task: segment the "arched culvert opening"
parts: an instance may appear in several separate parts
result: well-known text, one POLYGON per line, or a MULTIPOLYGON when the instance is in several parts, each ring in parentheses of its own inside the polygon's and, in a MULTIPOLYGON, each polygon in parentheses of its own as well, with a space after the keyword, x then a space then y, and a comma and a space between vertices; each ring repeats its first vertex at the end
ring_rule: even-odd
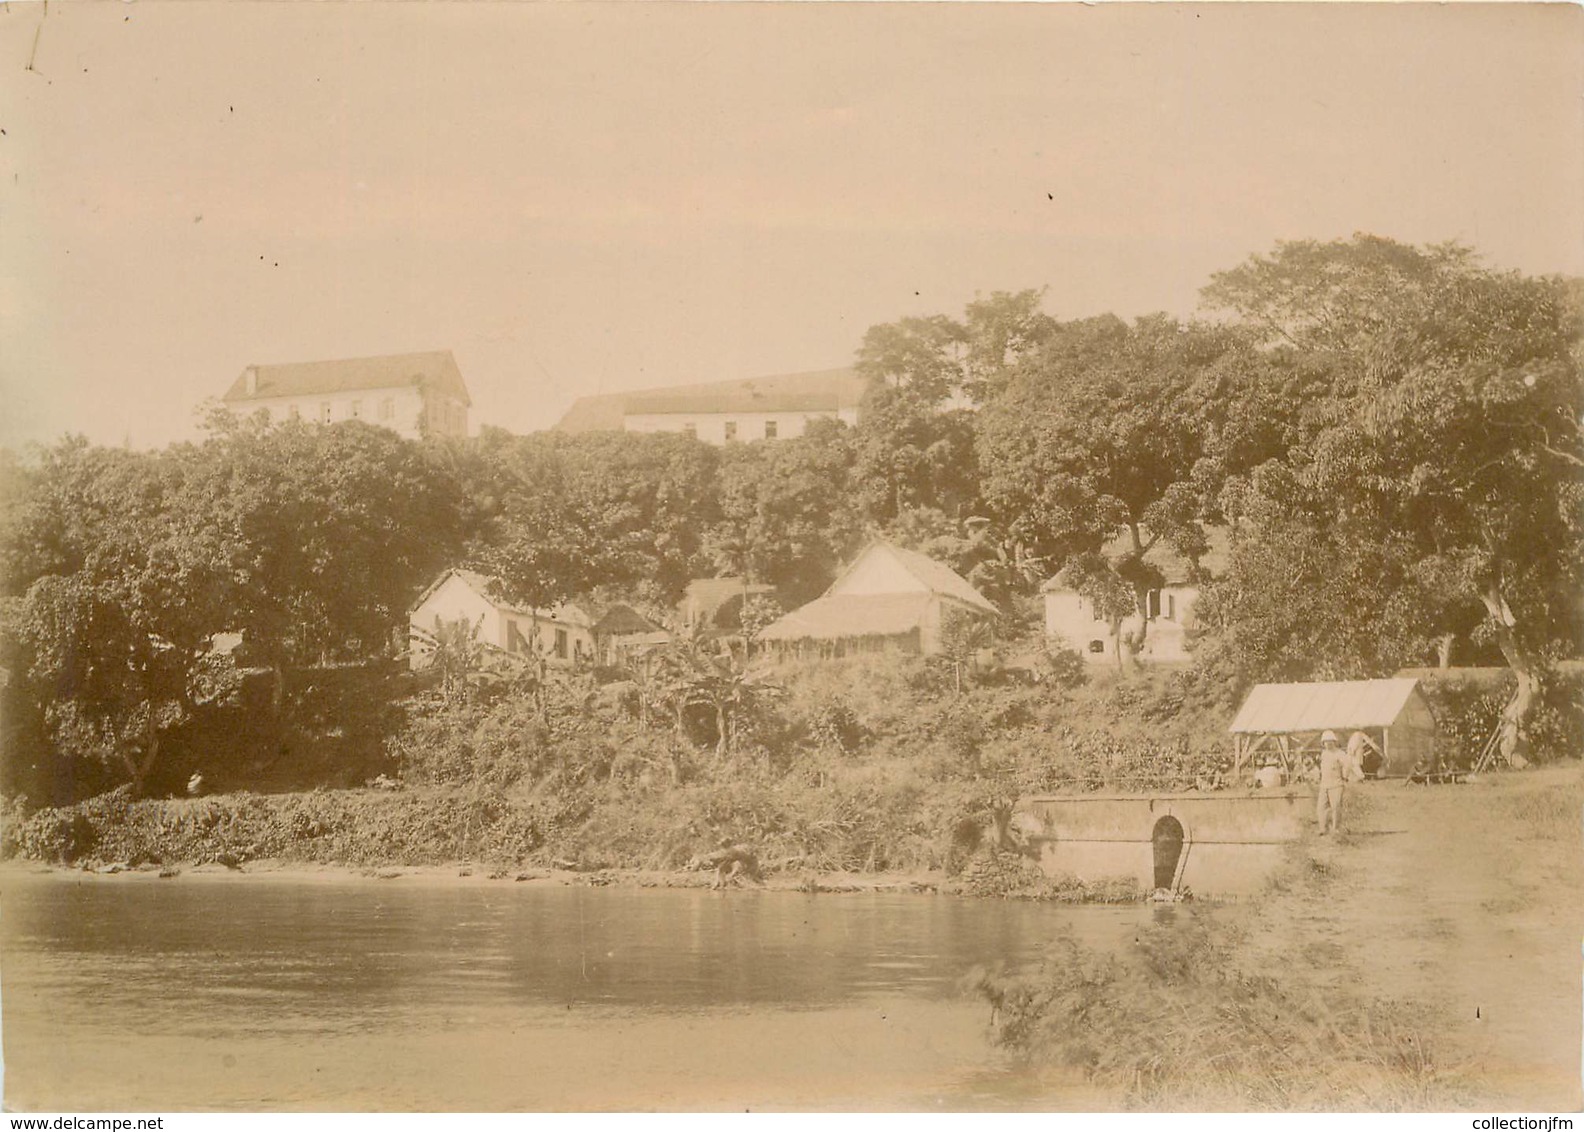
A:
POLYGON ((1154 889, 1174 890, 1185 841, 1185 831, 1180 821, 1173 816, 1164 816, 1156 822, 1152 832, 1154 889))

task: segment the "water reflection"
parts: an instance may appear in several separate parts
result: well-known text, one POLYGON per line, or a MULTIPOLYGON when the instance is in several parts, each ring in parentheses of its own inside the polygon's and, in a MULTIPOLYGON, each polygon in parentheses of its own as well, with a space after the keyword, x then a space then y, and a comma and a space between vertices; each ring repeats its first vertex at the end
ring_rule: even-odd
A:
MULTIPOLYGON (((748 1016, 757 1040, 775 1040, 775 1021, 763 1011, 872 1016, 882 1047, 892 1030, 881 1024, 902 1003, 958 1018, 979 1017, 979 1007, 958 998, 960 977, 976 963, 1031 964, 1060 930, 1108 947, 1149 915, 1138 908, 1079 909, 910 895, 623 889, 352 881, 331 883, 263 877, 177 881, 12 874, 0 893, 0 938, 8 1062, 18 1033, 45 1035, 79 1049, 157 1034, 186 1050, 194 1039, 264 1043, 281 1059, 292 1054, 268 1043, 342 1038, 421 1057, 423 1043, 467 1028, 482 1041, 538 1049, 549 1032, 573 1026, 591 1050, 641 1020, 657 1073, 691 1073, 689 1057, 722 1059, 715 1037, 686 1024, 687 1043, 669 1041, 663 1018, 748 1016)), ((460 1078, 423 1085, 395 1080, 375 1107, 445 1107, 450 1095, 493 1108, 460 1078)), ((577 1081, 546 1081, 533 1093, 502 1094, 494 1104, 583 1108, 577 1081)), ((936 1049, 915 1036, 898 1036, 896 1048, 856 1052, 855 1070, 870 1056, 878 1072, 907 1072, 905 1048, 936 1049)), ((209 1091, 202 1106, 288 1103, 209 1091)), ((346 1098, 350 1080, 309 1084, 307 1096, 346 1098)), ((953 1049, 985 1048, 981 1023, 951 1039, 953 1049)), ((348 1078, 378 1080, 379 1067, 360 1066, 348 1078)), ((809 1030, 793 1026, 782 1037, 803 1041, 809 1030)))

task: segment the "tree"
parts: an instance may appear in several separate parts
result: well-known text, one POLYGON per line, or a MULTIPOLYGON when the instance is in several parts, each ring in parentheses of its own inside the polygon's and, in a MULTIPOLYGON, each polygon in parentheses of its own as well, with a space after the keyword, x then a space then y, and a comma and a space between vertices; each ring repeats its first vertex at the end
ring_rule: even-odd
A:
POLYGON ((1011 293, 998 291, 969 303, 965 311, 964 325, 966 341, 964 391, 974 402, 983 405, 1000 394, 1012 374, 1020 365, 1033 358, 1059 333, 1062 324, 1041 309, 1044 289, 1011 293))
POLYGON ((9 634, 19 643, 33 695, 46 709, 43 715, 60 751, 120 766, 139 794, 158 759, 166 735, 201 705, 226 695, 235 673, 213 650, 212 639, 230 587, 227 567, 216 540, 199 537, 170 504, 181 488, 182 464, 168 454, 144 454, 93 448, 74 437, 42 452, 25 501, 8 523, 6 557, 16 585, 27 585, 20 599, 11 603, 9 634))
MULTIPOLYGON (((1140 610, 1135 585, 1117 565, 1097 551, 1071 557, 1056 577, 1060 583, 1090 602, 1102 621, 1107 624, 1113 643, 1114 654, 1119 670, 1123 664, 1123 623, 1140 610)), ((1142 638, 1136 644, 1142 645, 1142 638)))
POLYGON ((720 518, 709 530, 704 543, 719 574, 777 586, 793 601, 809 600, 828 585, 838 565, 854 550, 864 534, 861 513, 855 501, 854 461, 850 432, 837 422, 814 422, 804 436, 786 440, 729 446, 720 456, 719 488, 720 518))
POLYGON ((1479 632, 1499 648, 1517 678, 1518 692, 1503 715, 1503 749, 1515 753, 1536 691, 1537 659, 1576 653, 1581 628, 1580 591, 1584 520, 1578 470, 1584 463, 1578 424, 1584 405, 1578 353, 1581 326, 1576 285, 1484 269, 1466 249, 1450 246, 1419 249, 1358 235, 1348 243, 1280 245, 1274 255, 1218 276, 1205 296, 1269 330, 1284 351, 1322 354, 1331 383, 1307 415, 1307 441, 1289 454, 1293 492, 1330 523, 1348 554, 1373 546, 1391 546, 1407 594, 1417 585, 1429 600, 1409 601, 1422 616, 1421 639, 1440 640, 1468 621, 1470 608, 1483 611, 1479 632))
POLYGON ((952 666, 955 692, 961 694, 963 671, 973 663, 979 651, 990 646, 994 635, 994 626, 986 617, 953 607, 943 609, 939 634, 940 655, 952 666))
POLYGON ((855 439, 856 471, 867 520, 880 526, 896 521, 910 509, 931 508, 961 520, 978 511, 979 479, 974 442, 975 418, 970 408, 1002 390, 1010 374, 1049 339, 1058 324, 1041 310, 1042 291, 998 292, 969 304, 962 322, 943 315, 907 318, 869 328, 858 353, 857 370, 869 380, 855 439))
POLYGON ((781 687, 748 670, 729 652, 712 653, 702 641, 676 636, 658 656, 652 681, 659 689, 658 701, 670 710, 678 737, 685 737, 688 708, 705 707, 712 713, 716 732, 716 753, 723 756, 736 748, 743 727, 765 709, 770 701, 781 694, 781 687))
POLYGON ((170 498, 170 514, 190 543, 209 546, 227 570, 226 609, 212 631, 243 631, 251 651, 277 671, 277 702, 283 666, 385 655, 405 632, 407 607, 423 586, 461 554, 465 509, 461 489, 436 447, 403 439, 391 431, 353 420, 326 427, 291 421, 270 427, 266 422, 219 413, 210 419, 210 436, 200 445, 174 447, 169 455, 181 468, 181 486, 170 498))
POLYGON ((481 455, 467 470, 467 481, 485 516, 470 554, 471 561, 502 581, 508 596, 539 608, 602 585, 634 590, 661 604, 671 605, 706 562, 705 533, 717 519, 717 450, 683 434, 539 434, 520 438, 493 431, 480 439, 481 455))
POLYGON ((1023 362, 1003 392, 980 412, 978 447, 986 506, 994 519, 1025 552, 1055 564, 1079 559, 1078 569, 1091 580, 1110 573, 1133 584, 1135 613, 1144 614, 1148 589, 1159 582, 1148 556, 1163 541, 1194 562, 1209 546, 1202 521, 1216 517, 1220 488, 1229 475, 1282 449, 1283 419, 1279 413, 1263 418, 1241 406, 1263 406, 1271 402, 1272 371, 1237 332, 1155 316, 1129 326, 1110 316, 1062 326, 1037 357, 1023 362), (1104 572, 1094 557, 1120 536, 1123 545, 1104 572))
POLYGON ((1285 345, 1304 352, 1356 357, 1360 343, 1409 324, 1426 299, 1450 276, 1471 272, 1475 263, 1472 249, 1453 243, 1418 248, 1360 232, 1349 241, 1282 241, 1270 256, 1255 255, 1237 268, 1215 273, 1200 295, 1206 309, 1232 312, 1244 324, 1256 329, 1268 345, 1285 345))

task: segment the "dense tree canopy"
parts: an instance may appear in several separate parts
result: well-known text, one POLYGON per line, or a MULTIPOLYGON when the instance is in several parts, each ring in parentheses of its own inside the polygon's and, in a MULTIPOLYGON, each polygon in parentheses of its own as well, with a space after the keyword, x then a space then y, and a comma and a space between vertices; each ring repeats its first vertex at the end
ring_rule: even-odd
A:
POLYGON ((1243 658, 1255 671, 1308 636, 1312 671, 1341 667, 1379 674, 1405 663, 1424 662, 1435 646, 1465 632, 1496 645, 1519 678, 1519 694, 1510 707, 1506 744, 1512 750, 1535 690, 1533 672, 1539 660, 1576 653, 1579 639, 1584 526, 1579 472, 1584 456, 1577 425, 1584 407, 1577 351, 1581 327, 1576 286, 1482 268, 1467 249, 1451 246, 1420 250, 1365 235, 1347 242, 1284 244, 1272 255, 1216 277, 1205 296, 1273 334, 1273 363, 1305 362, 1328 379, 1314 390, 1299 439, 1278 473, 1235 486, 1239 499, 1268 518, 1253 525, 1222 594, 1221 618, 1240 639, 1268 638, 1243 658), (1309 623, 1290 626, 1285 646, 1269 640, 1275 623, 1265 590, 1292 584, 1296 539, 1304 548, 1331 547, 1332 573, 1353 583, 1313 592, 1309 623), (1315 636, 1328 622, 1336 627, 1327 640, 1315 636))
POLYGON ((1287 243, 1213 277, 1203 296, 1226 322, 1104 316, 1063 322, 1043 311, 1039 291, 994 292, 954 316, 909 317, 870 329, 857 354, 868 388, 858 426, 818 420, 803 437, 712 447, 684 434, 505 434, 414 442, 357 421, 326 427, 215 415, 205 440, 142 454, 69 440, 24 454, 0 452, 0 662, 63 747, 103 759, 140 784, 168 731, 225 690, 212 645, 216 633, 242 633, 251 656, 274 669, 388 655, 399 645, 409 603, 443 567, 470 564, 498 577, 508 598, 541 607, 584 594, 666 610, 695 576, 738 575, 777 586, 788 605, 816 596, 866 538, 882 534, 946 561, 1009 610, 1058 574, 1118 629, 1162 580, 1160 547, 1198 563, 1213 523, 1231 532, 1231 564, 1205 587, 1198 618, 1236 681, 1378 675, 1428 660, 1504 660, 1520 678, 1506 739, 1516 749, 1527 707, 1550 660, 1577 655, 1584 624, 1584 458, 1581 284, 1490 270, 1459 245, 1419 248, 1362 235, 1347 241, 1287 243))

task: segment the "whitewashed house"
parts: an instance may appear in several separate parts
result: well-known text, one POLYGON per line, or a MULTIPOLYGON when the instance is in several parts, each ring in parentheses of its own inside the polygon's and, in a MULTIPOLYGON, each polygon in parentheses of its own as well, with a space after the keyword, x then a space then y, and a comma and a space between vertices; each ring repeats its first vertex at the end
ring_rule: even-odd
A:
POLYGON ((569 668, 594 661, 596 653, 592 619, 575 604, 563 603, 546 610, 529 609, 497 599, 491 593, 491 580, 483 574, 461 569, 449 569, 433 582, 410 609, 409 622, 414 640, 409 654, 411 667, 416 671, 427 666, 432 654, 420 644, 424 635, 433 635, 458 621, 476 627, 476 638, 480 643, 517 654, 539 657, 551 666, 569 668))
POLYGON ((996 607, 960 575, 928 556, 883 542, 872 543, 847 567, 820 598, 778 619, 759 634, 758 641, 769 642, 783 652, 794 653, 812 650, 818 655, 889 649, 932 656, 941 651, 941 627, 951 613, 990 623, 999 615, 996 607))
POLYGON ((555 427, 561 432, 620 430, 632 432, 682 432, 714 445, 802 437, 811 421, 830 418, 855 425, 866 382, 850 368, 655 389, 579 398, 555 427))
MULTIPOLYGON (((1119 635, 1122 639, 1121 656, 1145 663, 1176 662, 1189 660, 1189 642, 1198 627, 1193 609, 1200 593, 1200 578, 1210 577, 1225 567, 1227 550, 1224 531, 1210 529, 1211 550, 1201 559, 1199 572, 1192 570, 1192 564, 1162 543, 1151 550, 1144 560, 1161 571, 1166 581, 1145 594, 1145 611, 1125 618, 1116 634, 1091 601, 1052 578, 1042 585, 1046 637, 1053 642, 1077 650, 1091 664, 1116 663, 1119 635), (1134 654, 1125 642, 1143 629, 1143 646, 1134 654)), ((1106 548, 1107 557, 1115 558, 1131 546, 1120 541, 1106 548)))
POLYGON ((449 350, 344 360, 247 366, 221 398, 232 411, 246 415, 263 409, 272 421, 298 420, 327 424, 348 420, 360 420, 392 430, 411 440, 427 435, 468 436, 470 398, 454 358, 449 350))

